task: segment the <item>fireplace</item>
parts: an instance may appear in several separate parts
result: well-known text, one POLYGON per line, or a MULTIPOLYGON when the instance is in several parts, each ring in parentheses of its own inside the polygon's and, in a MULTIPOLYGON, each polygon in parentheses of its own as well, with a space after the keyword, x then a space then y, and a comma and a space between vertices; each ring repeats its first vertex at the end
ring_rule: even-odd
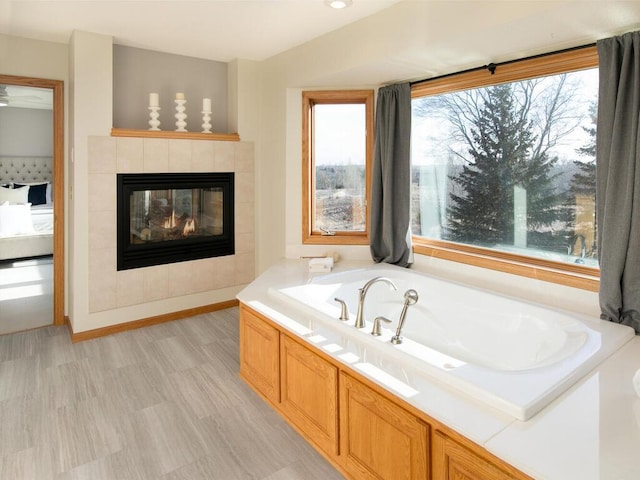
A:
POLYGON ((117 269, 122 270, 234 254, 234 173, 168 173, 146 174, 117 174, 117 269))

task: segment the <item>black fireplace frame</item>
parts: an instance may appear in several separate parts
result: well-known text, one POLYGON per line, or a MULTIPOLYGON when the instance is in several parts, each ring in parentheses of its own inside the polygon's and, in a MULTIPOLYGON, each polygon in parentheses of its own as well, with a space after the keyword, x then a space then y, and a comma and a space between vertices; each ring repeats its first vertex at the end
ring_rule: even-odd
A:
POLYGON ((124 270, 235 254, 234 221, 234 172, 204 172, 202 173, 148 173, 117 174, 117 271, 124 270), (160 190, 220 187, 223 193, 223 234, 212 237, 189 238, 146 244, 130 244, 130 220, 131 204, 130 199, 132 191, 147 190, 160 190))

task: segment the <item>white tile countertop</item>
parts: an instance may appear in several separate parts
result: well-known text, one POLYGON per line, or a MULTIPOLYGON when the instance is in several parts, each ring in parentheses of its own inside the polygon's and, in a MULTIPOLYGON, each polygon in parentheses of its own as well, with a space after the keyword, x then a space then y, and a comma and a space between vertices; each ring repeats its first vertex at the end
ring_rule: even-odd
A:
MULTIPOLYGON (((536 479, 561 480, 640 480, 640 400, 633 387, 632 378, 640 366, 640 337, 635 337, 531 419, 523 422, 455 391, 428 377, 414 364, 389 359, 358 338, 345 335, 342 330, 313 315, 269 295, 269 288, 304 284, 317 274, 309 273, 305 260, 284 260, 266 271, 237 295, 239 300, 289 330, 292 334, 322 350, 340 362, 357 371, 415 407, 487 449, 495 455, 536 479)), ((334 272, 367 266, 370 262, 341 262, 334 267, 334 272)))
POLYGON ((529 421, 525 422, 516 421, 484 443, 485 448, 535 478, 555 480, 640 480, 640 399, 635 393, 632 380, 635 373, 640 367, 640 337, 636 336, 619 350, 529 421))

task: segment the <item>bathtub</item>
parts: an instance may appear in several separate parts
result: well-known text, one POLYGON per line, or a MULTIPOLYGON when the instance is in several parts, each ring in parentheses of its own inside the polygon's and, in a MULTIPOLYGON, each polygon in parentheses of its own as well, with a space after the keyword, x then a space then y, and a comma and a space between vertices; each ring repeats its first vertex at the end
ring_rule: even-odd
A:
POLYGON ((557 310, 440 279, 426 274, 385 264, 380 264, 329 274, 315 275, 300 284, 269 287, 268 295, 300 310, 301 315, 310 315, 344 335, 352 336, 396 362, 410 365, 444 386, 522 420, 530 418, 635 335, 631 328, 572 313, 557 310), (391 279, 398 289, 394 291, 386 283, 378 282, 369 288, 364 305, 365 329, 354 328, 358 299, 358 290, 369 280, 379 275, 391 279), (415 305, 409 306, 402 334, 402 343, 397 345, 391 343, 404 302, 403 295, 407 289, 415 289, 419 297, 415 305), (371 336, 373 321, 376 316, 383 316, 393 322, 383 327, 381 336, 371 336), (339 321, 340 306, 335 297, 345 301, 350 314, 350 321, 339 321))

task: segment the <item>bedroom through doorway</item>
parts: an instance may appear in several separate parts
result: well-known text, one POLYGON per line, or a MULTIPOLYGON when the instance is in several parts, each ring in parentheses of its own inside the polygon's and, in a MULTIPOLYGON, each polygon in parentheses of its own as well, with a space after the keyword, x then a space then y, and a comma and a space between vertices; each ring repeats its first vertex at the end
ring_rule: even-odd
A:
POLYGON ((64 258, 63 219, 64 205, 63 124, 63 81, 0 75, 0 335, 56 324, 64 324, 64 258))

